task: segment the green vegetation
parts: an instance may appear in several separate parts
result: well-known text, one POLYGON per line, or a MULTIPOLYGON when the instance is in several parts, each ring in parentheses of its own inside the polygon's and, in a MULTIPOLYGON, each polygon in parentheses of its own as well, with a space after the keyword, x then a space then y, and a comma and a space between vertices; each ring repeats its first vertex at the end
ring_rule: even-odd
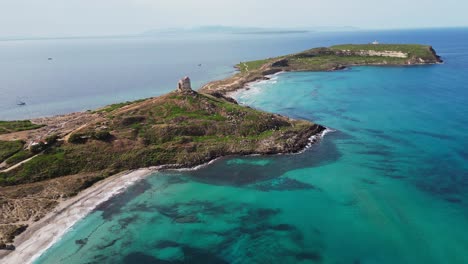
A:
POLYGON ((18 152, 22 150, 24 145, 24 142, 20 141, 0 141, 0 162, 2 162, 11 156, 18 152))
POLYGON ((109 131, 103 130, 101 130, 94 133, 93 132, 92 138, 96 140, 105 141, 111 140, 112 136, 109 131))
POLYGON ((344 50, 357 51, 364 50, 369 51, 367 50, 382 51, 393 51, 407 53, 412 56, 423 58, 427 58, 434 57, 430 49, 430 46, 421 45, 417 44, 380 44, 376 45, 370 44, 348 44, 346 45, 338 45, 330 47, 331 50, 344 50))
POLYGON ((110 132, 106 130, 100 130, 96 131, 91 131, 84 133, 74 133, 69 137, 68 142, 70 143, 77 144, 81 144, 85 143, 89 140, 87 139, 92 139, 102 141, 108 141, 112 139, 112 136, 110 132))
POLYGON ((0 121, 0 134, 4 134, 21 131, 30 130, 31 130, 43 127, 45 125, 41 125, 33 124, 31 121, 27 120, 22 120, 20 121, 0 121))
POLYGON ((31 145, 30 150, 33 154, 37 154, 41 152, 47 148, 47 145, 45 143, 41 142, 37 143, 39 144, 35 144, 31 145))
POLYGON ((72 133, 68 139, 69 144, 70 143, 77 144, 85 143, 87 139, 87 135, 82 133, 72 133))
POLYGON ((325 55, 319 55, 312 57, 295 57, 290 59, 289 62, 291 66, 299 70, 306 70, 321 71, 328 70, 339 65, 358 65, 381 64, 403 64, 407 60, 404 58, 383 57, 377 56, 347 56, 325 55))
POLYGON ((235 66, 242 72, 240 73, 246 73, 250 71, 256 70, 258 69, 265 64, 271 61, 273 59, 262 59, 264 60, 259 60, 246 62, 242 62, 235 66))
POLYGON ((59 153, 54 153, 42 155, 38 155, 33 159, 21 166, 21 170, 18 171, 18 173, 13 173, 9 172, 0 174, 0 184, 17 183, 21 183, 25 178, 29 178, 33 177, 39 180, 50 178, 56 176, 67 175, 70 170, 68 167, 62 167, 65 165, 63 152, 57 152, 59 153))
MULTIPOLYGON (((286 118, 238 105, 221 98, 203 94, 186 94, 172 93, 165 96, 143 102, 134 107, 113 112, 113 118, 107 117, 106 121, 100 120, 72 134, 66 143, 49 147, 44 152, 17 168, 5 173, 0 173, 0 185, 12 185, 40 181, 47 179, 74 174, 100 173, 105 176, 124 170, 168 164, 179 164, 179 166, 189 166, 202 163, 217 157, 230 154, 271 153, 296 151, 307 144, 307 140, 319 126, 305 121, 291 121, 286 118), (106 123, 107 130, 101 130, 102 123, 106 123), (294 136, 302 132, 303 136, 294 139, 294 136)), ((13 163, 28 156, 22 152, 19 156, 11 159, 13 163)))
POLYGON ((277 68, 288 71, 321 71, 338 69, 346 66, 361 65, 400 65, 426 63, 434 63, 440 61, 430 46, 411 44, 380 44, 376 45, 370 44, 357 45, 353 44, 339 45, 328 48, 315 48, 298 53, 280 57, 239 63, 236 67, 240 70, 241 74, 249 73, 250 75, 261 72, 257 71, 262 67, 266 73, 269 70, 277 68), (381 52, 385 51, 400 52, 408 55, 407 59, 389 56, 369 56, 358 54, 362 51, 372 51, 381 52), (277 66, 273 63, 281 61, 277 66))
POLYGON ((15 154, 7 159, 5 162, 10 166, 14 165, 27 159, 33 156, 34 155, 31 151, 27 150, 21 150, 15 154))
POLYGON ((59 135, 54 133, 54 134, 47 136, 45 140, 46 141, 48 145, 52 145, 57 143, 57 142, 60 137, 59 135))
POLYGON ((113 111, 115 110, 131 104, 141 102, 145 100, 146 99, 140 99, 138 100, 132 101, 128 101, 120 103, 112 104, 101 109, 99 109, 93 112, 104 112, 108 113, 113 111))

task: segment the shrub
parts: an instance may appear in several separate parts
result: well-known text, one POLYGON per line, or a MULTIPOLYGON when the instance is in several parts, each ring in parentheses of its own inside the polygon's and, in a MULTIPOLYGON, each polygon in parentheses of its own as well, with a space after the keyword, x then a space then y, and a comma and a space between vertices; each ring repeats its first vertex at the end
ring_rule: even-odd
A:
POLYGON ((93 139, 94 139, 102 141, 107 141, 111 139, 112 137, 112 136, 109 131, 107 131, 101 130, 103 131, 98 131, 93 134, 93 139))
POLYGON ((39 142, 39 143, 31 145, 30 150, 33 154, 35 154, 39 153, 45 149, 46 147, 46 146, 43 142, 39 142))
POLYGON ((84 134, 80 133, 75 133, 71 134, 68 140, 69 143, 78 144, 84 143, 86 142, 86 138, 84 134))
POLYGON ((57 142, 59 138, 58 134, 53 133, 55 134, 49 135, 46 139, 46 141, 48 145, 52 145, 56 143, 57 142))

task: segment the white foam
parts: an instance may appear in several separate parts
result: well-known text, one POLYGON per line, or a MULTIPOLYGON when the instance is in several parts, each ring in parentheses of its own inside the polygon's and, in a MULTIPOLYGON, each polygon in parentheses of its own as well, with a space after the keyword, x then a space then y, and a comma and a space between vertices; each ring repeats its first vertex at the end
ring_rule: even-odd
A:
POLYGON ((323 139, 326 134, 331 133, 337 131, 329 128, 324 129, 321 133, 311 136, 308 140, 309 141, 305 148, 301 151, 296 154, 304 153, 307 149, 309 149, 316 143, 322 139, 323 139))
POLYGON ((201 169, 208 166, 213 163, 222 158, 220 157, 209 161, 209 162, 204 163, 193 167, 187 168, 178 168, 170 169, 172 168, 167 169, 163 169, 163 170, 170 171, 193 171, 201 169))
POLYGON ((267 80, 259 80, 248 83, 242 88, 238 90, 228 93, 227 96, 232 97, 236 99, 249 99, 249 98, 258 94, 261 93, 265 86, 277 83, 279 78, 280 73, 281 74, 285 72, 280 72, 273 74, 264 76, 268 78, 267 80))

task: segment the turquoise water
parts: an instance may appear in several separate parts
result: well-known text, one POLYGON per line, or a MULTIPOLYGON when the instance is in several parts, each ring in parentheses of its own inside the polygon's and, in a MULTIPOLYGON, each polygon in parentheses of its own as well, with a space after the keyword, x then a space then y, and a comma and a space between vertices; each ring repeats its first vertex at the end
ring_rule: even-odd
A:
POLYGON ((303 154, 223 158, 197 171, 163 172, 154 174, 102 205, 79 223, 35 263, 337 263, 468 263, 468 138, 467 134, 468 98, 468 35, 459 34, 438 49, 446 61, 443 65, 412 67, 360 67, 338 72, 308 73, 286 73, 275 76, 269 81, 253 84, 250 89, 235 95, 240 102, 261 109, 318 122, 335 130, 303 154))

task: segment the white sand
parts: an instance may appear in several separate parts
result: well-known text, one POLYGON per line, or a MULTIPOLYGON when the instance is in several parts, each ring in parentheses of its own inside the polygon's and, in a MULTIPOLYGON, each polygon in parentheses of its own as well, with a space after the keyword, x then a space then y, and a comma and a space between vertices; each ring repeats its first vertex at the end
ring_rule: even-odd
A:
POLYGON ((1 264, 22 264, 31 263, 47 250, 77 222, 88 214, 100 204, 106 201, 113 196, 123 191, 132 184, 144 178, 156 170, 148 168, 149 169, 141 169, 112 176, 104 180, 81 192, 76 196, 59 204, 54 210, 39 221, 32 223, 24 233, 15 238, 15 242, 16 250, 12 251, 8 254, 0 257, 1 264))

